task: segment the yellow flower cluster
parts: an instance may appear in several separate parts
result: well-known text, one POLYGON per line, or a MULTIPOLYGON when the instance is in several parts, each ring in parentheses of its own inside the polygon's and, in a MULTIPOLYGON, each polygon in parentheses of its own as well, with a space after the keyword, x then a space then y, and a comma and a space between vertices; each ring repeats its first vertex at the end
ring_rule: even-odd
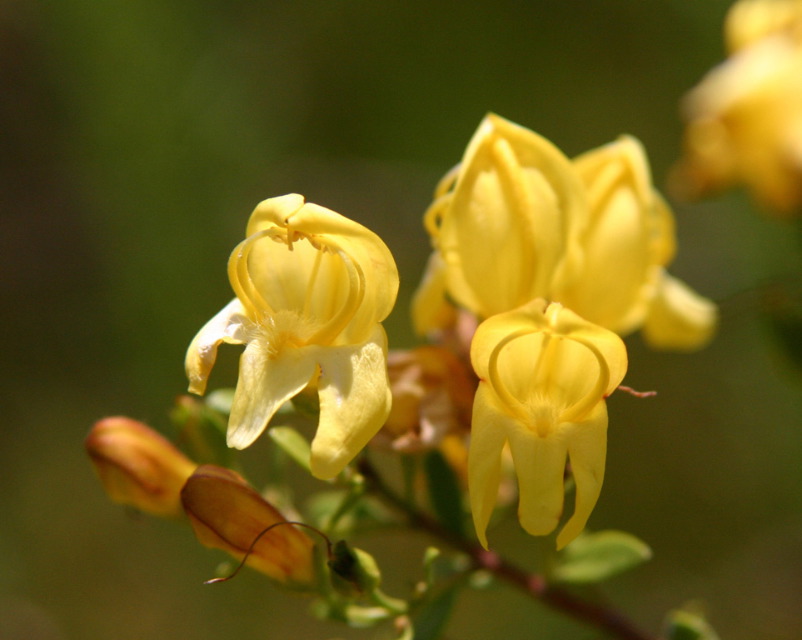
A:
POLYGON ((320 406, 318 429, 311 445, 310 471, 323 480, 336 476, 379 431, 395 450, 408 451, 451 443, 472 423, 467 472, 473 518, 479 539, 487 546, 486 529, 497 499, 507 446, 518 477, 520 521, 535 536, 553 532, 562 517, 566 463, 576 482, 575 510, 556 538, 561 548, 581 532, 598 498, 604 474, 607 420, 605 398, 618 387, 627 369, 627 353, 620 336, 639 329, 655 346, 685 350, 698 348, 710 339, 717 319, 714 305, 665 272, 676 251, 672 213, 652 184, 646 155, 636 139, 625 137, 571 160, 541 136, 495 115, 487 115, 470 142, 460 165, 442 180, 424 220, 436 248, 413 305, 414 322, 423 334, 449 329, 470 344, 469 360, 477 377, 465 370, 467 353, 450 353, 445 342, 393 357, 389 377, 387 343, 382 324, 395 302, 399 279, 392 256, 378 236, 356 223, 293 194, 263 201, 252 214, 244 240, 230 256, 228 274, 236 297, 200 330, 187 351, 186 368, 192 392, 203 393, 221 342, 245 345, 228 428, 228 446, 246 448, 263 432, 280 406, 304 390, 317 393, 320 406))
POLYGON ((436 249, 415 300, 412 316, 421 334, 447 329, 456 305, 483 320, 473 337, 469 356, 480 383, 474 402, 468 470, 473 519, 482 544, 487 546, 486 529, 496 500, 504 447, 509 445, 518 478, 520 520, 525 529, 536 536, 553 532, 562 515, 566 457, 570 462, 577 489, 574 513, 557 537, 560 548, 579 534, 596 503, 604 474, 607 420, 605 399, 619 385, 627 369, 626 351, 620 336, 641 328, 647 340, 655 346, 688 350, 702 347, 711 337, 717 320, 714 305, 665 272, 675 250, 672 213, 652 185, 646 154, 636 140, 627 136, 571 161, 547 140, 492 113, 484 119, 468 146, 460 165, 442 180, 424 220, 436 249))
POLYGON ((684 141, 684 157, 675 172, 674 181, 680 195, 695 197, 740 184, 745 185, 761 204, 785 216, 798 213, 802 204, 802 0, 741 0, 731 7, 724 28, 730 58, 711 71, 684 99, 683 110, 687 125, 684 141))

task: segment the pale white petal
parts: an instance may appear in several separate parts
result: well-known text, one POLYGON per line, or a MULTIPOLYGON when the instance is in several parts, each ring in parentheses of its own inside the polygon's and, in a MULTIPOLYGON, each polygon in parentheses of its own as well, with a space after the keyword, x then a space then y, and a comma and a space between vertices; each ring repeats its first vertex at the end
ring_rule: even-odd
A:
POLYGON ((208 376, 215 363, 218 345, 222 342, 233 344, 242 344, 247 342, 247 335, 252 327, 252 322, 246 315, 242 305, 239 300, 235 298, 202 327, 191 343, 186 353, 185 364, 186 373, 189 380, 189 391, 201 395, 205 392, 208 376))
POLYGON ((387 339, 383 328, 377 323, 368 341, 363 344, 321 348, 318 352, 320 368, 319 389, 320 413, 318 429, 311 446, 311 469, 314 476, 323 479, 333 478, 347 465, 378 431, 385 422, 391 408, 391 396, 387 371, 387 339))
POLYGON ((282 404, 296 395, 307 386, 316 371, 320 347, 310 347, 287 349, 271 357, 268 353, 268 345, 260 340, 254 340, 249 343, 240 359, 239 378, 230 415, 227 440, 230 447, 242 449, 252 444, 264 430, 272 417, 282 404))

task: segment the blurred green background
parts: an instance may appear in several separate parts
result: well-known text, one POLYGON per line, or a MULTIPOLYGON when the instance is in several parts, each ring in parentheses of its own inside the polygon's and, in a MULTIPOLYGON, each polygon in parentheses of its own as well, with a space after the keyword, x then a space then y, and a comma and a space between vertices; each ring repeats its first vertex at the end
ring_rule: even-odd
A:
MULTIPOLYGON (((83 452, 82 440, 94 419, 121 412, 165 429, 172 399, 185 389, 182 355, 193 334, 231 297, 225 269, 228 253, 242 237, 249 212, 261 198, 297 191, 380 232, 395 255, 403 278, 399 304, 387 325, 392 347, 413 345, 406 309, 430 246, 419 222, 438 178, 457 161, 483 114, 491 110, 544 134, 571 156, 630 132, 645 142, 659 186, 679 153, 678 99, 722 56, 721 21, 729 3, 721 0, 662 0, 437 2, 174 0, 168 2, 4 0, 0 5, 0 283, 2 295, 0 478, 0 640, 191 638, 374 638, 377 634, 317 622, 306 615, 308 601, 279 591, 251 571, 223 587, 203 587, 221 556, 200 548, 187 527, 130 515, 106 500, 83 452)), ((720 335, 709 349, 694 355, 652 353, 633 336, 628 385, 660 392, 650 400, 612 398, 608 472, 590 527, 629 530, 653 545, 654 561, 608 585, 606 594, 645 627, 656 630, 667 610, 697 599, 725 640, 788 640, 802 638, 802 377, 765 323, 766 306, 754 285, 798 273, 800 247, 796 230, 759 216, 743 193, 696 205, 675 205, 681 249, 672 271, 703 293, 724 302, 720 335)), ((549 613, 502 586, 462 595, 446 635, 453 640, 505 637, 592 639, 600 634, 549 613)), ((378 552, 388 572, 388 592, 407 593, 427 538, 386 534, 357 542, 378 552)), ((536 544, 513 525, 497 533, 495 542, 526 565, 536 544)), ((232 354, 211 379, 214 385, 233 382, 232 354)))

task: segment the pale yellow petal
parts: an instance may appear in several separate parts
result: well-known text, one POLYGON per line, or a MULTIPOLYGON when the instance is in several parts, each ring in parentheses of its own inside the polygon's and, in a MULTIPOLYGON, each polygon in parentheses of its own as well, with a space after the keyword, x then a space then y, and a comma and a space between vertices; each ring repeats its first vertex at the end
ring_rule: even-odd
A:
POLYGON ((240 301, 235 298, 211 319, 204 326, 193 339, 186 353, 185 364, 186 373, 189 380, 189 391, 201 395, 205 392, 208 376, 216 361, 217 349, 221 342, 233 344, 243 344, 248 340, 247 336, 253 324, 247 317, 240 301))
POLYGON ((482 546, 487 550, 488 546, 486 531, 497 500, 501 474, 502 452, 506 439, 507 426, 515 421, 501 410, 498 402, 489 386, 483 383, 479 385, 474 402, 470 445, 468 459, 468 476, 471 510, 477 536, 482 546))
POLYGON ((717 327, 718 313, 716 305, 711 301, 695 292, 683 282, 664 272, 657 294, 653 302, 643 330, 644 337, 650 345, 657 348, 684 351, 693 351, 706 346, 712 338, 717 327))
POLYGON ((387 349, 386 335, 381 325, 376 325, 369 340, 363 344, 324 348, 319 351, 320 377, 318 382, 320 406, 319 425, 311 446, 311 469, 314 476, 323 479, 333 478, 346 466, 379 430, 388 416, 392 404, 386 365, 387 349))
POLYGON ((489 375, 489 364, 491 355, 501 341, 505 340, 510 334, 521 331, 537 331, 546 326, 543 314, 547 306, 546 300, 536 299, 521 307, 512 311, 492 316, 479 325, 471 343, 471 363, 479 379, 487 379, 489 375))
POLYGON ((425 335, 452 325, 456 319, 456 309, 446 300, 446 276, 445 265, 439 253, 434 251, 429 259, 422 279, 412 299, 412 315, 413 323, 416 333, 420 335, 425 335))
POLYGON ((555 529, 562 515, 564 498, 564 477, 567 454, 567 444, 563 427, 543 438, 523 425, 518 425, 508 431, 510 447, 518 479, 519 495, 519 506, 518 513, 521 526, 531 535, 547 535, 555 529))
POLYGON ((308 347, 284 350, 278 354, 268 354, 268 346, 263 341, 255 340, 248 344, 240 359, 239 377, 230 414, 227 440, 230 447, 243 449, 251 445, 266 428, 270 420, 281 405, 296 395, 307 386, 317 369, 317 356, 324 349, 320 347, 308 347))
POLYGON ((561 426, 567 433, 568 450, 572 472, 576 487, 574 513, 559 533, 557 539, 557 548, 561 549, 575 538, 583 530, 600 494, 604 476, 606 455, 608 418, 605 402, 600 402, 582 423, 568 424, 561 426))
POLYGON ((626 346, 619 336, 603 327, 588 321, 569 309, 562 308, 556 316, 555 329, 557 334, 586 345, 590 348, 597 350, 609 371, 609 380, 604 391, 605 395, 609 395, 621 383, 627 370, 628 360, 626 346))
POLYGON ((547 296, 549 285, 565 261, 567 244, 585 213, 581 184, 570 163, 553 145, 533 132, 491 114, 483 121, 466 149, 456 186, 444 213, 436 241, 448 267, 448 291, 459 304, 484 317, 514 308, 537 296, 547 296))

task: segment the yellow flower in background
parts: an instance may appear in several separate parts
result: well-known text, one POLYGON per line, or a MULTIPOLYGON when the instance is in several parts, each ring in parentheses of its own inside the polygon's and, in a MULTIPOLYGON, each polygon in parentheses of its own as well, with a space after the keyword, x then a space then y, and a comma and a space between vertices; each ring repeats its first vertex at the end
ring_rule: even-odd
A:
POLYGON ((802 0, 741 0, 732 5, 726 16, 724 29, 728 52, 734 53, 768 36, 779 35, 790 38, 798 43, 802 44, 802 0))
POLYGON ((574 165, 586 190, 589 210, 588 225, 581 242, 584 259, 582 275, 564 288, 557 282, 552 298, 591 322, 623 335, 639 329, 649 317, 654 320, 651 332, 644 332, 644 336, 654 347, 689 349, 704 346, 714 332, 717 318, 716 308, 713 303, 688 290, 698 300, 693 309, 687 308, 692 317, 684 319, 685 305, 675 304, 670 314, 656 302, 658 297, 672 289, 664 285, 670 278, 663 269, 673 259, 676 249, 673 213, 653 186, 647 157, 640 141, 630 136, 622 136, 617 140, 575 158, 574 165), (663 338, 670 331, 672 338, 663 338))
POLYGON ((783 35, 776 34, 764 37, 740 50, 709 73, 684 99, 683 110, 686 123, 683 158, 674 171, 673 188, 681 196, 694 198, 737 185, 743 184, 762 205, 782 215, 795 215, 802 206, 802 43, 783 35))
POLYGON ((519 520, 524 529, 532 535, 547 535, 557 527, 563 512, 565 461, 569 459, 576 486, 575 511, 557 536, 557 548, 563 548, 582 531, 597 501, 603 481, 606 453, 607 415, 605 397, 614 391, 625 375, 627 364, 626 347, 616 334, 591 323, 558 304, 536 300, 518 309, 491 317, 480 325, 473 340, 471 358, 480 383, 474 402, 472 431, 468 465, 470 499, 475 527, 481 544, 487 548, 486 530, 496 502, 501 478, 502 450, 509 444, 519 484, 519 520))
POLYGON ((280 406, 308 386, 317 386, 321 415, 311 454, 311 469, 315 476, 328 479, 339 473, 381 427, 389 412, 391 400, 386 366, 387 340, 381 322, 392 311, 398 288, 398 272, 389 249, 375 233, 337 213, 305 201, 301 195, 293 194, 262 201, 251 215, 246 238, 233 252, 229 261, 229 279, 237 297, 203 327, 187 350, 186 367, 191 392, 203 394, 221 342, 247 345, 240 361, 239 378, 231 411, 228 432, 228 445, 239 449, 249 446, 263 431, 280 406))
POLYGON ((189 478, 181 491, 181 500, 197 538, 204 546, 224 550, 240 561, 250 549, 246 564, 280 582, 299 587, 312 587, 315 581, 312 540, 298 527, 291 524, 273 526, 287 521, 282 514, 263 498, 235 472, 212 465, 201 465, 189 478))
POLYGON ((578 241, 586 220, 586 206, 583 188, 569 160, 552 143, 528 130, 491 113, 483 120, 468 146, 460 165, 443 178, 437 188, 434 201, 425 215, 425 223, 440 258, 431 265, 429 276, 418 296, 430 310, 418 309, 416 324, 425 330, 431 328, 430 318, 437 316, 428 287, 445 292, 456 303, 483 318, 515 308, 539 296, 547 297, 555 281, 567 281, 576 276, 582 258, 578 241))

